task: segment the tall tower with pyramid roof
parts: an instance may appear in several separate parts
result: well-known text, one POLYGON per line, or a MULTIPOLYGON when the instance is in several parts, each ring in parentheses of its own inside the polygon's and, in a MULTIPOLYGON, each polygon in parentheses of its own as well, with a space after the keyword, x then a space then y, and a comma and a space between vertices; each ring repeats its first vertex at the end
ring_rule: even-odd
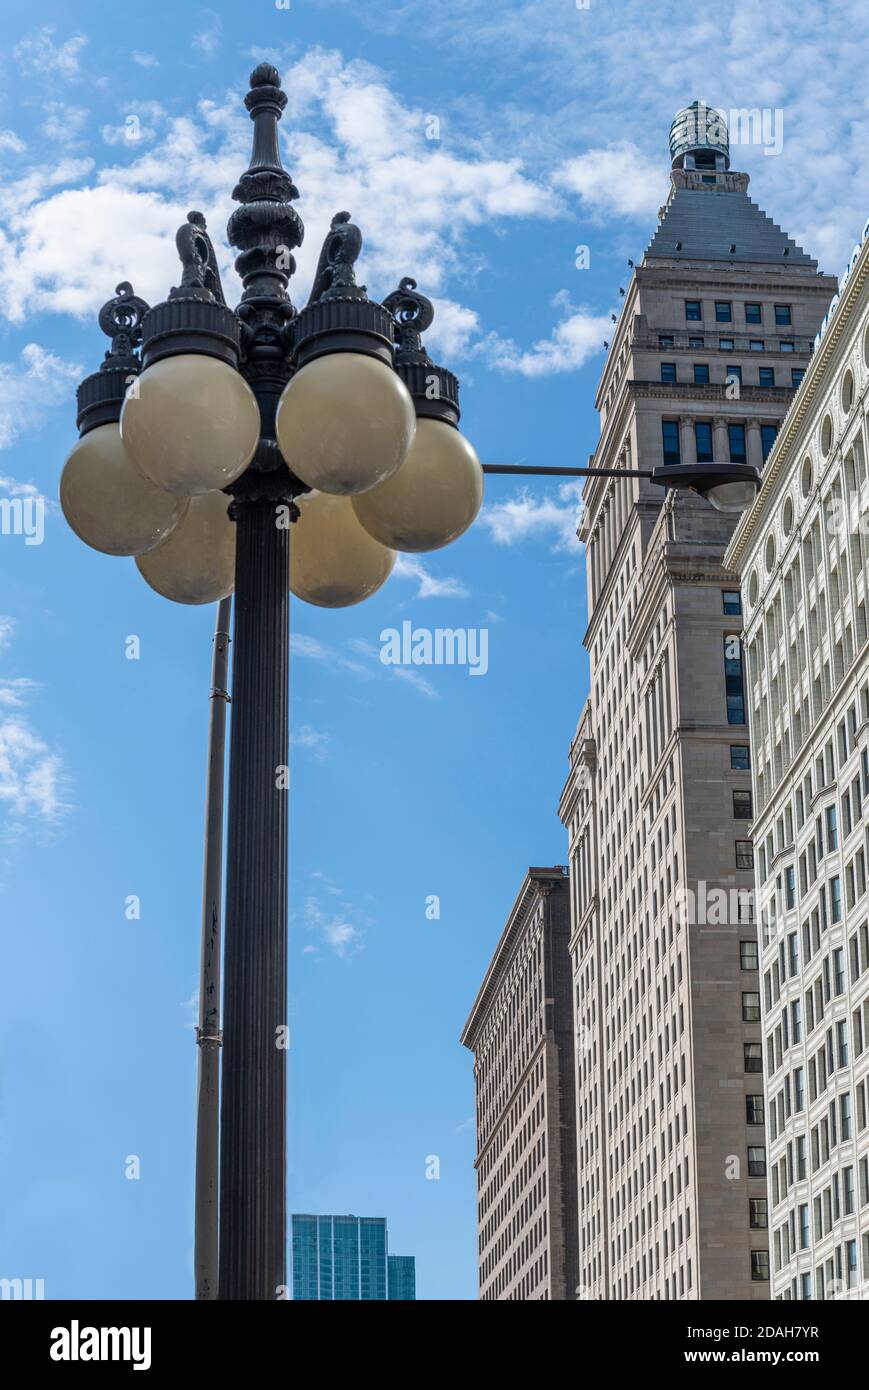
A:
MULTIPOLYGON (((580 538, 585 543, 590 691, 572 744, 560 811, 570 843, 581 1298, 766 1300, 770 1288, 763 1067, 752 861, 751 761, 741 657, 739 584, 722 562, 735 521, 689 493, 664 493, 645 479, 591 479, 586 486, 580 538)), ((731 169, 731 137, 721 114, 697 101, 677 114, 670 131, 670 190, 644 255, 631 276, 596 394, 601 433, 592 461, 598 467, 643 469, 666 463, 726 460, 762 464, 807 363, 836 282, 748 197, 749 175, 731 169)))

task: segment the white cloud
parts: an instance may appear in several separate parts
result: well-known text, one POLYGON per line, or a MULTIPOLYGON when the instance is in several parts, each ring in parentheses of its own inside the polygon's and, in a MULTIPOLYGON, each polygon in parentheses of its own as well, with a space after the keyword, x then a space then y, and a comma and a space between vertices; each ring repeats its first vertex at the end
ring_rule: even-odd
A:
POLYGON ((648 155, 632 142, 624 140, 604 147, 590 150, 563 163, 553 174, 553 181, 556 186, 578 194, 586 208, 613 217, 633 217, 651 221, 665 199, 667 189, 660 165, 648 159, 648 155))
MULTIPOLYGON (((0 836, 7 840, 18 839, 34 831, 41 834, 55 826, 67 809, 63 796, 66 781, 61 758, 36 731, 23 711, 32 695, 38 688, 37 683, 26 677, 0 678, 0 836)), ((0 617, 0 650, 8 645, 15 627, 14 619, 4 615, 0 617)))
POLYGON ((38 427, 43 421, 45 410, 56 403, 69 400, 71 386, 83 375, 79 365, 67 361, 47 351, 35 343, 25 345, 17 363, 0 363, 0 448, 8 447, 24 432, 38 427))
POLYGON ((576 532, 581 510, 582 480, 577 480, 559 485, 556 495, 531 495, 525 490, 504 501, 485 505, 478 521, 489 531, 491 538, 496 544, 510 546, 532 540, 543 540, 554 545, 559 549, 575 551, 579 546, 576 532))
POLYGON ((418 671, 412 668, 394 665, 388 669, 395 678, 405 681, 427 698, 439 701, 442 697, 429 680, 418 671))
POLYGON ((49 25, 44 27, 37 33, 19 42, 13 50, 13 56, 23 75, 40 77, 44 79, 58 78, 68 81, 76 81, 80 75, 79 57, 87 42, 87 37, 77 34, 59 45, 54 42, 55 28, 49 25))
POLYGON ((393 575, 399 578, 415 580, 419 586, 415 596, 422 599, 431 598, 465 598, 469 596, 469 590, 463 582, 453 577, 440 577, 433 575, 426 565, 414 555, 398 552, 393 575))
MULTIPOLYGON (((305 928, 313 933, 341 959, 347 959, 361 949, 365 933, 365 926, 370 924, 370 920, 362 915, 349 903, 341 901, 336 912, 334 903, 324 904, 316 893, 305 898, 302 910, 302 918, 305 928)), ((303 953, 315 955, 319 953, 317 947, 306 946, 303 953)), ((335 888, 329 880, 327 887, 335 888)))
POLYGON ((477 312, 450 299, 434 298, 435 317, 432 325, 425 336, 425 344, 433 360, 443 363, 466 355, 480 332, 480 321, 477 312))
MULTIPOLYGON (((492 158, 476 149, 443 148, 425 139, 425 113, 399 101, 370 66, 314 49, 283 75, 290 103, 282 124, 285 160, 304 195, 300 207, 307 231, 292 292, 303 303, 332 214, 348 207, 360 221, 366 239, 359 271, 378 297, 395 288, 401 275, 414 273, 424 293, 436 296, 449 274, 478 269, 467 253, 468 233, 515 218, 556 216, 560 205, 544 182, 524 174, 519 158, 492 158)), ((153 144, 125 164, 101 168, 86 187, 68 187, 94 171, 83 162, 65 162, 47 171, 42 166, 0 193, 5 225, 0 230, 0 303, 15 322, 41 310, 82 315, 95 312, 121 279, 132 279, 136 292, 151 302, 163 297, 179 275, 173 235, 191 207, 200 208, 208 217, 229 298, 238 296, 232 254, 221 237, 232 207, 230 192, 249 158, 250 124, 237 91, 222 104, 201 102, 196 116, 168 120, 153 144)), ((442 297, 432 341, 442 355, 464 350, 478 333, 476 313, 450 297, 442 297)))
POLYGON ((191 42, 193 48, 207 58, 213 58, 219 49, 222 35, 222 22, 218 14, 211 10, 204 10, 203 14, 204 26, 193 35, 191 42))
POLYGON ((132 54, 133 61, 143 68, 153 68, 159 66, 159 61, 155 56, 147 52, 135 51, 132 54))
POLYGON ((323 761, 327 756, 331 739, 329 734, 318 730, 308 724, 302 724, 291 731, 290 742, 292 747, 306 749, 317 761, 323 761))
POLYGON ((8 152, 18 154, 23 153, 26 148, 24 141, 14 132, 10 130, 0 130, 0 152, 8 152))
POLYGON ((76 143, 88 119, 88 111, 84 108, 57 101, 47 102, 45 109, 46 118, 42 126, 43 133, 55 143, 72 145, 76 143))
POLYGON ((521 349, 510 339, 504 339, 492 333, 480 344, 480 349, 492 366, 530 378, 578 370, 591 358, 604 350, 603 343, 609 339, 613 326, 609 315, 598 315, 587 309, 566 304, 564 294, 555 297, 560 306, 568 309, 566 316, 554 328, 549 338, 539 340, 529 349, 521 349))

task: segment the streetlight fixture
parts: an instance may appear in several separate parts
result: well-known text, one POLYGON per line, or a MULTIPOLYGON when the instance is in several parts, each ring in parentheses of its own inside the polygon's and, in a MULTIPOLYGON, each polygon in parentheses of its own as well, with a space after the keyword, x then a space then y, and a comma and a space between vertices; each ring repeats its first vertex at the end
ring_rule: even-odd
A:
POLYGON ((264 62, 253 71, 245 103, 254 123, 252 159, 232 194, 239 205, 227 225, 244 291, 236 311, 224 301, 214 250, 201 213, 191 213, 176 238, 183 276, 166 300, 150 309, 124 281, 98 318, 113 341, 102 366, 78 387, 79 441, 68 458, 59 487, 64 514, 79 538, 104 553, 133 556, 146 583, 172 601, 196 605, 235 595, 227 848, 219 1208, 219 1298, 274 1300, 286 1284, 285 1128, 286 1124, 287 824, 289 593, 324 607, 348 606, 378 590, 393 569, 396 551, 423 552, 447 545, 471 526, 483 499, 483 473, 649 477, 662 485, 695 488, 716 505, 757 487, 757 471, 701 467, 636 471, 482 465, 459 432, 458 380, 428 357, 420 337, 433 320, 433 307, 409 277, 380 305, 354 279, 362 238, 347 212, 336 213, 323 245, 309 303, 297 312, 286 291, 305 229, 292 204, 299 194, 280 159, 277 124, 287 100, 276 68, 264 62))

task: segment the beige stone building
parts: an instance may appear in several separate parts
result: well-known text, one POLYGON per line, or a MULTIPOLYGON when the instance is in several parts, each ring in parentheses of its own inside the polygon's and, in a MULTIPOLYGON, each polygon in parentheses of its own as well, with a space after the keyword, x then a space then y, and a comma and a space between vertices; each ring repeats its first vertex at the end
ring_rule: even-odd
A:
POLYGON ((768 1133, 772 1295, 778 1299, 869 1298, 869 895, 869 639, 866 590, 869 585, 869 483, 867 479, 869 377, 869 226, 856 249, 808 370, 770 455, 760 495, 733 535, 726 561, 742 577, 745 608, 744 646, 754 765, 756 874, 761 916, 762 1027, 768 1133))
POLYGON ((567 868, 529 868, 462 1033, 461 1042, 473 1052, 476 1095, 478 1248, 479 1298, 486 1300, 563 1300, 577 1297, 577 1240, 573 1038, 568 942, 571 928, 567 868))
MULTIPOLYGON (((592 479, 586 487, 580 536, 586 546, 590 691, 574 740, 559 812, 569 834, 576 1077, 580 1296, 597 1299, 766 1299, 769 1295, 766 1164, 757 936, 747 892, 752 886, 750 753, 738 633, 742 623, 737 579, 723 561, 735 520, 689 494, 663 493, 644 479, 592 479), (714 905, 729 893, 725 918, 714 905)), ((629 282, 596 397, 602 431, 592 462, 596 467, 645 469, 664 463, 729 460, 762 463, 811 357, 812 342, 836 284, 747 197, 748 175, 730 170, 726 128, 709 126, 695 104, 674 121, 672 187, 651 243, 629 282)))

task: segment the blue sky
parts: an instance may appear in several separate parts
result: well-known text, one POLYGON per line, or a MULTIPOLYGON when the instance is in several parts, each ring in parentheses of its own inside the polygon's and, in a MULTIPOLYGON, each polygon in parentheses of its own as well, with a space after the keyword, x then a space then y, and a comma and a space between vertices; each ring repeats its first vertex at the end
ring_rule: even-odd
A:
MULTIPOLYGON (((732 161, 752 174, 751 195, 834 274, 843 266, 869 205, 865 36, 860 5, 744 4, 692 13, 678 5, 446 0, 381 7, 312 0, 196 8, 154 0, 147 6, 41 4, 37 17, 6 9, 0 53, 0 494, 49 498, 43 545, 0 535, 0 1275, 45 1278, 47 1298, 191 1296, 194 1081, 203 790, 212 611, 169 605, 144 586, 133 564, 88 552, 66 528, 53 498, 74 433, 74 386, 106 349, 94 313, 122 278, 153 303, 178 279, 173 235, 191 207, 206 212, 231 301, 238 291, 224 234, 233 183, 248 161, 250 125, 241 103, 251 65, 265 56, 279 65, 290 100, 282 126, 284 160, 299 185, 306 231, 293 298, 303 303, 331 213, 348 207, 366 236, 360 276, 378 298, 411 273, 438 304, 430 348, 463 379, 464 429, 486 462, 584 463, 598 432, 592 403, 610 316, 667 194, 667 130, 675 110, 696 97, 723 107, 769 107, 784 113, 781 154, 745 144, 732 161), (124 1178, 126 1156, 140 1157, 141 1179, 124 1178), (141 660, 125 659, 125 638, 140 637, 141 660), (141 919, 126 920, 125 900, 140 897, 141 919), (590 269, 576 269, 577 246, 590 247, 590 269)), ((416 1255, 420 1298, 473 1298, 475 1285, 472 1067, 457 1038, 526 867, 565 859, 557 808, 569 743, 586 689, 582 560, 574 542, 576 488, 489 480, 484 512, 472 532, 445 552, 401 565, 373 600, 340 613, 294 604, 289 1208, 387 1216, 392 1250, 416 1255), (385 668, 377 659, 381 631, 409 619, 417 626, 487 628, 490 670, 385 668), (427 1156, 440 1157, 440 1180, 426 1180, 427 1156), (430 894, 442 900, 438 922, 424 912, 430 894)))

